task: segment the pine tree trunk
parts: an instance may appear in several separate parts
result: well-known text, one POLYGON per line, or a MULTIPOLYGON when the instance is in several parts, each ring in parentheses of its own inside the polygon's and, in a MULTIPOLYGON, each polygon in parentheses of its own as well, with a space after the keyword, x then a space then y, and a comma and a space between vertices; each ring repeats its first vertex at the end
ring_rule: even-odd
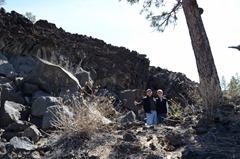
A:
POLYGON ((203 23, 201 17, 201 12, 196 1, 197 0, 182 0, 182 4, 191 39, 192 45, 194 52, 197 67, 199 75, 200 86, 200 90, 203 102, 204 103, 202 103, 208 113, 209 117, 211 117, 213 112, 219 104, 221 104, 223 100, 223 93, 222 93, 219 79, 215 65, 210 46, 203 23))

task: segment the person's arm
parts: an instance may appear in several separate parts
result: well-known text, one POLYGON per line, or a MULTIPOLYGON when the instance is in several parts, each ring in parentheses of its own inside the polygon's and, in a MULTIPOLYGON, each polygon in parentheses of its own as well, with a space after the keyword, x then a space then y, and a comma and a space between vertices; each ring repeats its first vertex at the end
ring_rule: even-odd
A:
POLYGON ((168 113, 169 103, 168 105, 168 100, 166 98, 166 105, 167 111, 168 113))
POLYGON ((143 100, 139 101, 141 102, 134 101, 134 104, 137 105, 143 105, 143 100))
POLYGON ((135 105, 139 105, 139 101, 138 103, 135 99, 134 104, 135 105))

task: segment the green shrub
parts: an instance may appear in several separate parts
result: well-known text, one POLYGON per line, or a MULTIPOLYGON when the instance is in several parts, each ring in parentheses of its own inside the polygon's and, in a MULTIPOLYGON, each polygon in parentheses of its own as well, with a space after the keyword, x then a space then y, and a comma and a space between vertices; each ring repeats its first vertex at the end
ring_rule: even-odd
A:
POLYGON ((170 101, 171 105, 169 107, 168 115, 173 117, 180 118, 182 115, 182 106, 178 103, 171 99, 170 101))

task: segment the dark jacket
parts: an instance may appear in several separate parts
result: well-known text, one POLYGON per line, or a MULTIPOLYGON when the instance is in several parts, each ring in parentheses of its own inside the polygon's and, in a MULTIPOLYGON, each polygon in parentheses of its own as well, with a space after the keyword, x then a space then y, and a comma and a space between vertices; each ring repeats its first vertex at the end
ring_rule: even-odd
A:
POLYGON ((145 112, 146 113, 151 113, 151 108, 150 103, 152 99, 156 104, 156 102, 155 98, 146 96, 144 97, 143 98, 140 103, 142 106, 143 104, 143 108, 145 112))
POLYGON ((156 100, 156 110, 158 114, 162 114, 167 113, 167 108, 168 110, 167 105, 167 99, 163 97, 161 102, 159 97, 157 97, 156 100))

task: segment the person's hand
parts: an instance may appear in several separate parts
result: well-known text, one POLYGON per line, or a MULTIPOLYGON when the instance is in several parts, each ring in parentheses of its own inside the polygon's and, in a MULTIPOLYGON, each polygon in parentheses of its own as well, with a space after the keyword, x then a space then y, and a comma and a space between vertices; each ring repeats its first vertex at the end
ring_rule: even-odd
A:
POLYGON ((139 103, 136 101, 134 101, 134 105, 138 105, 139 103))

